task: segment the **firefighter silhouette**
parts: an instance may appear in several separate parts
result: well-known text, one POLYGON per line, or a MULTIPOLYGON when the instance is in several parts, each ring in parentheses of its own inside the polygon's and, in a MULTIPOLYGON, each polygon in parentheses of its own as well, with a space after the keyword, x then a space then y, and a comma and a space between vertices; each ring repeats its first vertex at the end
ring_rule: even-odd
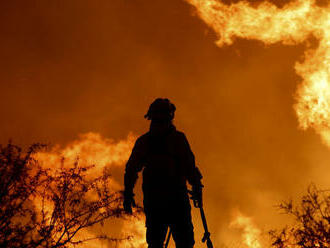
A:
POLYGON ((144 198, 143 197, 144 210, 146 218, 146 239, 149 248, 162 248, 169 227, 177 248, 190 248, 194 246, 194 239, 193 226, 191 218, 191 207, 188 194, 186 182, 188 181, 192 188, 192 199, 199 201, 202 205, 202 176, 195 164, 195 158, 184 133, 177 131, 172 122, 176 108, 168 99, 158 98, 151 104, 147 113, 144 117, 151 121, 149 131, 137 139, 129 159, 127 163, 124 178, 125 189, 124 192, 124 208, 127 213, 132 213, 132 206, 134 202, 134 197, 133 188, 138 177, 138 173, 143 170, 143 182, 142 186, 144 198))

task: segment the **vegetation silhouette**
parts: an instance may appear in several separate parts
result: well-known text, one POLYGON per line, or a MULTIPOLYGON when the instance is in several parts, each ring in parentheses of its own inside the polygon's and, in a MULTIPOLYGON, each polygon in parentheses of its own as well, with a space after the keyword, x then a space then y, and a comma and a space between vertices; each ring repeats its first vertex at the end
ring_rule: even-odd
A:
POLYGON ((308 188, 307 193, 302 197, 300 202, 297 204, 290 200, 279 205, 279 208, 292 217, 293 217, 294 223, 280 230, 275 230, 269 231, 273 242, 272 246, 276 248, 292 247, 293 248, 313 248, 317 247, 322 248, 330 247, 330 190, 320 190, 312 183, 308 188))
MULTIPOLYGON (((119 238, 104 235, 81 238, 77 236, 78 233, 111 218, 123 218, 127 216, 122 206, 123 202, 123 192, 115 192, 109 189, 109 181, 111 177, 109 171, 105 171, 100 175, 91 179, 85 176, 95 165, 81 166, 78 158, 71 167, 63 167, 64 158, 58 168, 43 168, 33 156, 46 146, 41 144, 34 144, 24 151, 18 146, 9 143, 5 146, 0 146, 0 247, 21 248, 62 248, 72 246, 77 246, 94 239, 100 239, 112 242, 118 242, 129 239, 130 237, 119 238)), ((278 248, 290 247, 295 248, 325 248, 330 246, 330 190, 320 190, 312 183, 299 203, 295 203, 291 200, 280 204, 279 208, 293 218, 293 223, 280 230, 269 231, 273 247, 278 248)), ((135 214, 141 213, 142 209, 138 207, 135 214)))
POLYGON ((93 239, 100 239, 117 242, 131 237, 118 238, 105 235, 83 238, 77 237, 77 233, 97 224, 101 224, 109 218, 124 218, 125 214, 122 205, 122 192, 112 192, 109 188, 110 173, 105 171, 100 175, 91 179, 85 177, 93 166, 79 166, 79 159, 69 168, 63 166, 63 160, 58 169, 44 169, 32 156, 46 146, 39 144, 31 145, 24 153, 19 146, 10 144, 0 147, 0 247, 21 248, 33 248, 37 247, 48 248, 55 248, 75 246, 93 239))

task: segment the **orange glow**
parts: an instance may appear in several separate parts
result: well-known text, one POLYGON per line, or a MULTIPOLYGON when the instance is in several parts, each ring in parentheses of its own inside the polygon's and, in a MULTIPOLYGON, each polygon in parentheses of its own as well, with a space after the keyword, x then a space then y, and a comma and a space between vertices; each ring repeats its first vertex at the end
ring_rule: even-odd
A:
POLYGON ((252 7, 248 2, 244 1, 229 5, 225 5, 221 1, 213 0, 186 0, 191 4, 195 6, 200 17, 203 20, 217 33, 218 37, 217 46, 232 45, 235 38, 240 38, 263 41, 266 44, 272 44, 280 42, 286 45, 294 45, 306 41, 310 36, 314 36, 319 43, 316 49, 306 49, 303 62, 296 62, 295 69, 298 75, 302 77, 303 81, 298 87, 296 95, 296 103, 294 107, 299 123, 299 128, 305 130, 312 127, 321 137, 323 141, 330 147, 330 55, 330 35, 328 31, 330 27, 330 4, 326 7, 321 7, 317 6, 314 0, 296 0, 280 8, 268 2, 264 2, 256 7, 252 7))
POLYGON ((124 227, 121 234, 130 236, 133 235, 132 239, 124 242, 120 245, 120 248, 126 248, 130 247, 139 248, 146 248, 147 246, 145 239, 146 231, 144 220, 138 220, 134 219, 128 220, 124 222, 125 229, 124 227))
MULTIPOLYGON (((94 164, 96 166, 90 170, 89 177, 99 177, 104 169, 118 166, 123 167, 129 156, 136 137, 130 133, 127 138, 127 139, 116 142, 114 140, 105 138, 96 133, 88 133, 80 135, 78 140, 73 141, 64 147, 60 147, 59 145, 54 146, 50 151, 39 152, 34 156, 44 168, 57 169, 61 164, 61 160, 64 158, 63 166, 68 167, 72 166, 78 157, 79 159, 79 165, 86 166, 94 164)), ((133 235, 133 239, 119 243, 119 248, 131 247, 131 246, 139 248, 145 247, 145 229, 144 220, 134 218, 123 221, 123 229, 119 232, 119 238, 133 235)), ((36 198, 35 201, 35 205, 41 210, 43 204, 46 211, 51 214, 53 210, 53 204, 47 200, 42 204, 42 199, 36 198)), ((88 229, 82 229, 74 239, 84 239, 93 237, 92 231, 88 229)), ((99 247, 104 244, 102 240, 91 240, 93 241, 88 241, 81 247, 99 247)), ((113 178, 109 187, 111 191, 121 190, 122 188, 121 182, 120 182, 113 178)), ((90 198, 94 197, 92 194, 90 198)))
MULTIPOLYGON (((177 107, 174 123, 178 130, 185 133, 203 176, 205 209, 214 247, 240 247, 247 247, 240 241, 244 228, 236 229, 228 228, 232 220, 231 211, 237 207, 250 216, 262 232, 260 242, 262 248, 267 248, 265 231, 285 226, 289 218, 273 207, 284 200, 297 198, 311 181, 323 189, 329 189, 330 131, 329 47, 330 1, 322 0, 207 0, 149 1, 140 5, 134 1, 112 0, 95 1, 64 1, 60 5, 55 1, 41 1, 32 5, 25 1, 1 1, 0 47, 2 56, 0 93, 1 105, 1 144, 10 140, 25 147, 36 142, 55 144, 35 155, 45 168, 58 168, 64 156, 64 166, 72 166, 78 156, 80 165, 96 164, 87 177, 99 176, 105 167, 110 173, 109 189, 122 191, 124 167, 136 137, 148 131, 149 122, 142 117, 156 97, 168 97, 177 107)), ((78 234, 77 238, 106 234, 116 237, 133 236, 132 241, 116 245, 125 247, 145 246, 144 218, 131 220, 116 219, 78 234)), ((206 247, 201 241, 204 232, 198 209, 192 209, 196 247, 206 247)), ((134 191, 137 203, 142 206, 143 193, 141 189, 142 177, 141 172, 134 191)), ((102 240, 89 242, 86 247, 116 247, 102 240)), ((92 200, 97 196, 90 194, 92 200)))
MULTIPOLYGON (((64 158, 64 166, 68 167, 72 166, 77 159, 79 159, 79 164, 84 166, 95 165, 95 167, 90 170, 90 176, 98 176, 107 167, 119 166, 123 167, 129 156, 134 143, 135 137, 131 134, 128 135, 127 139, 116 142, 111 139, 104 138, 99 134, 90 132, 79 136, 79 139, 69 143, 66 147, 62 148, 58 145, 54 146, 50 151, 36 153, 35 157, 41 164, 45 168, 56 168, 60 167, 62 158, 64 158)), ((113 184, 110 186, 112 190, 118 190, 122 187, 118 181, 112 180, 113 184)))
POLYGON ((230 223, 230 227, 231 227, 243 230, 242 239, 243 243, 249 248, 262 248, 262 246, 260 242, 260 235, 261 231, 257 228, 255 226, 253 223, 251 218, 245 216, 240 213, 238 213, 234 221, 230 223))
POLYGON ((44 164, 44 166, 53 168, 58 165, 62 158, 65 158, 65 165, 71 165, 78 157, 80 162, 86 165, 97 164, 97 168, 103 168, 108 165, 115 166, 123 166, 127 160, 131 151, 135 138, 132 134, 129 134, 126 140, 115 142, 113 139, 103 138, 100 134, 91 132, 84 134, 80 134, 79 139, 70 143, 63 148, 57 145, 52 148, 50 152, 39 152, 35 158, 44 164))

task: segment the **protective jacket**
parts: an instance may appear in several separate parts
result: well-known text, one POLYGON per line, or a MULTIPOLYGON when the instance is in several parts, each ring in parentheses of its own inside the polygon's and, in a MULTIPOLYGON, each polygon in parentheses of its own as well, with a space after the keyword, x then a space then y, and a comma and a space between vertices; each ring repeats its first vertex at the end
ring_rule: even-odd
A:
POLYGON ((201 174, 195 164, 195 159, 185 135, 177 130, 171 123, 151 121, 150 131, 138 138, 135 144, 130 157, 127 163, 124 177, 125 191, 126 195, 133 195, 133 189, 140 171, 143 170, 144 211, 146 216, 146 228, 147 226, 146 239, 148 244, 148 248, 162 248, 168 226, 172 231, 172 235, 177 247, 184 248, 192 248, 194 244, 194 239, 193 226, 191 218, 191 208, 187 191, 186 181, 196 188, 201 188, 201 174))
POLYGON ((185 136, 182 132, 176 130, 175 126, 171 125, 165 129, 158 129, 151 124, 150 131, 138 138, 135 144, 130 157, 127 163, 124 178, 125 192, 132 192, 140 171, 143 170, 143 183, 144 203, 148 205, 149 199, 155 202, 160 201, 169 197, 187 192, 186 180, 193 186, 197 186, 201 185, 201 174, 195 164, 195 160, 194 155, 185 136))

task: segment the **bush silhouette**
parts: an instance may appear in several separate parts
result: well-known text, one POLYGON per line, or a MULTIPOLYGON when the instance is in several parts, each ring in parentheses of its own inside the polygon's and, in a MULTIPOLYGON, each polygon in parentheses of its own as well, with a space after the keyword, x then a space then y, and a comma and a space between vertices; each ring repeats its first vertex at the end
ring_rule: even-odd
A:
POLYGON ((82 230, 111 218, 123 217, 124 213, 121 206, 122 198, 121 192, 112 192, 109 188, 110 174, 105 171, 100 175, 92 179, 87 179, 86 175, 93 166, 80 166, 78 158, 71 168, 61 166, 57 169, 43 169, 32 156, 45 146, 38 144, 33 145, 25 152, 18 146, 9 144, 0 148, 0 247, 21 248, 45 247, 49 248, 64 247, 71 245, 77 245, 92 239, 103 239, 111 241, 120 240, 106 235, 90 237, 85 239, 79 239, 76 234, 82 230))
POLYGON ((273 246, 277 248, 291 247, 294 248, 316 248, 318 247, 323 248, 330 247, 330 192, 318 190, 315 185, 310 185, 306 193, 302 198, 299 204, 295 204, 291 201, 280 204, 280 209, 284 210, 285 213, 293 217, 294 223, 279 231, 271 231, 270 234, 273 240, 273 246))

